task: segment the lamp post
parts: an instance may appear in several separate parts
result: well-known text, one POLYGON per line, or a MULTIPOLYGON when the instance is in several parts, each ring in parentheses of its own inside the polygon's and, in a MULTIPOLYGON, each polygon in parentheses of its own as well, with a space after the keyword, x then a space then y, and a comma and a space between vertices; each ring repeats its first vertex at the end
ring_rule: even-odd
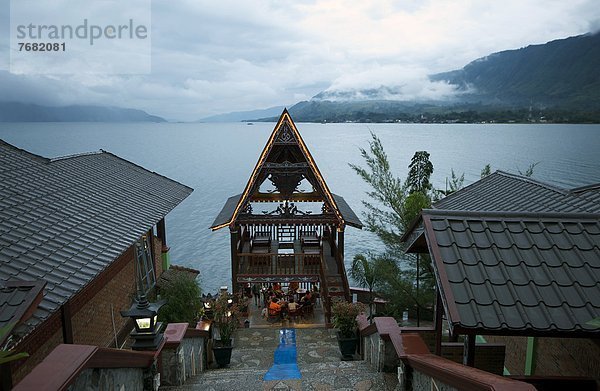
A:
POLYGON ((163 334, 159 333, 162 323, 157 321, 157 315, 158 311, 166 302, 166 300, 161 300, 155 303, 150 303, 143 293, 139 299, 135 300, 131 307, 128 311, 121 311, 121 316, 133 318, 135 329, 130 335, 135 341, 131 348, 134 350, 157 350, 163 338, 163 334))

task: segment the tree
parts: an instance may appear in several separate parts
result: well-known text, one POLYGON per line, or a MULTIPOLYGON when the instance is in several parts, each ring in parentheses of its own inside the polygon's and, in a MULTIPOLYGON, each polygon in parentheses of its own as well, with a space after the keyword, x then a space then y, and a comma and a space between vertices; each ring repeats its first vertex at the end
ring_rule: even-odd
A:
POLYGON ((418 314, 422 306, 427 306, 426 299, 428 289, 433 290, 433 275, 430 268, 422 258, 418 261, 415 256, 404 254, 404 245, 400 242, 400 238, 419 214, 421 209, 430 207, 432 196, 430 177, 433 172, 433 165, 429 160, 429 152, 417 151, 410 162, 408 178, 404 181, 392 174, 387 156, 379 138, 372 132, 368 150, 360 149, 361 155, 367 164, 366 168, 350 164, 354 170, 372 189, 366 193, 371 199, 363 202, 367 210, 365 214, 366 229, 376 234, 384 244, 385 250, 374 258, 387 259, 378 268, 384 271, 381 283, 381 293, 388 301, 395 315, 399 317, 406 306, 416 305, 418 314), (419 288, 419 282, 422 278, 423 284, 419 288))
POLYGON ((201 293, 201 289, 196 279, 189 275, 185 274, 176 274, 174 278, 161 289, 161 297, 167 300, 167 303, 160 309, 159 314, 161 321, 168 323, 173 323, 186 322, 195 326, 195 322, 199 319, 199 313, 202 308, 201 293))
POLYGON ((414 155, 408 167, 409 171, 406 184, 409 188, 409 193, 413 193, 418 192, 426 194, 431 190, 432 186, 430 182, 430 178, 434 168, 433 165, 429 159, 430 155, 427 151, 417 151, 414 155))
POLYGON ((482 178, 482 179, 487 176, 491 174, 491 167, 489 163, 484 166, 484 167, 481 171, 480 178, 482 178))
POLYGON ((366 229, 376 234, 390 252, 398 253, 403 251, 400 239, 405 227, 410 223, 403 220, 405 216, 404 209, 404 202, 407 192, 402 180, 392 174, 387 156, 379 139, 375 134, 371 133, 372 139, 369 143, 369 151, 360 148, 361 155, 366 163, 367 169, 353 164, 349 165, 372 189, 366 193, 372 201, 362 201, 366 209, 365 215, 366 229))
POLYGON ((352 279, 362 287, 369 289, 369 307, 370 315, 369 319, 372 321, 374 297, 373 293, 378 284, 380 284, 383 279, 383 274, 381 273, 383 260, 377 256, 368 253, 368 257, 362 254, 357 254, 353 259, 352 265, 349 274, 352 279))
POLYGON ((517 171, 518 171, 520 175, 527 177, 532 177, 532 176, 534 172, 534 168, 541 162, 536 162, 530 164, 527 169, 524 173, 519 169, 517 167, 517 171))

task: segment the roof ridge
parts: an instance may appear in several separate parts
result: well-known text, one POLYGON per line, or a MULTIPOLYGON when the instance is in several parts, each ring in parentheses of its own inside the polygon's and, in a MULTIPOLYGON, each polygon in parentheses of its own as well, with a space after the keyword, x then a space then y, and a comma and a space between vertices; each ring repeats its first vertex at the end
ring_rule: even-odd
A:
POLYGON ((133 166, 141 169, 147 172, 151 173, 160 177, 166 179, 171 182, 181 185, 193 191, 194 189, 173 179, 161 174, 154 171, 152 171, 140 165, 119 156, 112 153, 108 151, 100 149, 100 153, 104 154, 109 155, 117 159, 125 162, 133 166))
POLYGON ((529 177, 500 170, 497 170, 496 173, 503 176, 508 177, 526 182, 546 188, 550 190, 556 191, 566 195, 570 192, 568 189, 563 188, 529 177))
POLYGON ((587 220, 600 220, 600 213, 578 212, 531 212, 509 211, 477 211, 463 210, 441 209, 422 209, 422 215, 449 216, 480 217, 479 218, 491 217, 522 218, 522 217, 529 218, 544 219, 548 218, 569 219, 573 218, 587 220))
POLYGON ((104 153, 106 152, 101 149, 98 151, 94 151, 72 154, 50 158, 49 161, 50 162, 65 160, 84 156, 97 155, 104 153))
POLYGON ((574 194, 584 193, 590 190, 600 190, 600 183, 596 183, 594 184, 586 185, 578 187, 573 188, 569 190, 569 193, 574 194))
POLYGON ((19 148, 9 143, 2 139, 0 139, 0 147, 6 147, 10 149, 23 155, 25 155, 33 159, 42 161, 42 162, 46 163, 50 161, 51 160, 43 156, 36 154, 35 154, 24 149, 19 148))
POLYGON ((58 161, 66 160, 76 158, 88 156, 101 155, 106 155, 129 164, 135 167, 158 176, 172 182, 176 183, 185 187, 193 191, 192 188, 173 179, 159 173, 150 170, 140 165, 119 156, 103 149, 101 149, 98 151, 85 152, 57 157, 48 160, 50 163, 58 161))

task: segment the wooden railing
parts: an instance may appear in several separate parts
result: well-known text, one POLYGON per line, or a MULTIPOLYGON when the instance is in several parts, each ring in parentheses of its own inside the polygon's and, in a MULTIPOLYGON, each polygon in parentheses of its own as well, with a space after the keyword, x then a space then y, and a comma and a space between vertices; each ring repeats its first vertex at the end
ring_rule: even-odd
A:
POLYGON ((270 253, 239 253, 239 274, 264 275, 320 275, 323 263, 322 258, 322 253, 292 253, 288 254, 270 253))
MULTIPOLYGON (((371 363, 378 368, 387 368, 398 365, 397 359, 401 360, 401 364, 411 369, 407 373, 406 369, 399 371, 404 374, 410 373, 412 378, 418 372, 428 379, 427 382, 437 387, 443 384, 458 389, 477 391, 536 391, 532 385, 463 365, 430 353, 425 343, 419 334, 403 330, 392 317, 377 317, 371 325, 363 314, 358 319, 360 334, 363 340, 376 334, 384 343, 371 344, 374 349, 392 349, 394 353, 386 351, 376 354, 362 353, 369 357, 374 357, 378 360, 385 360, 381 363, 371 363)), ((402 383, 408 380, 403 378, 402 383)))

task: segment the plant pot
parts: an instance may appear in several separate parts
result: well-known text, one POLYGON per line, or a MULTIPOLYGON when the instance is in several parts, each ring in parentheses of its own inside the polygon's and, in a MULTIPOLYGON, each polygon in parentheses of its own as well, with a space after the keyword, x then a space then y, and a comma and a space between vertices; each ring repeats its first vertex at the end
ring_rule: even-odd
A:
POLYGON ((338 344, 343 360, 352 360, 357 347, 358 339, 355 335, 351 337, 346 337, 341 335, 339 331, 337 334, 338 344))
POLYGON ((219 367, 223 367, 229 365, 230 363, 233 348, 232 344, 228 346, 224 346, 220 340, 215 340, 212 348, 215 359, 219 367))

